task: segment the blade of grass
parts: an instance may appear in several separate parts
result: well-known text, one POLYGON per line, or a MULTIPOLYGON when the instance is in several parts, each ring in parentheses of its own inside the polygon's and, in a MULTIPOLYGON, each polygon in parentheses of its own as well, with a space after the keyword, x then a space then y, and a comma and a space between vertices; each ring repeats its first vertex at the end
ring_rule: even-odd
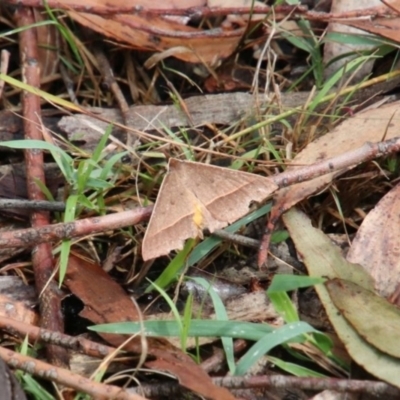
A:
POLYGON ((319 277, 302 276, 298 275, 284 274, 276 274, 273 278, 271 283, 267 291, 268 296, 269 294, 277 292, 285 292, 308 287, 323 283, 327 280, 326 279, 319 277))
POLYGON ((295 322, 293 323, 287 324, 271 333, 267 334, 255 343, 238 362, 236 367, 235 374, 237 376, 246 374, 249 370, 261 357, 269 352, 272 348, 285 343, 300 336, 305 333, 316 332, 316 330, 308 324, 304 322, 295 322))
POLYGON ((268 294, 268 298, 269 297, 275 309, 284 319, 286 323, 289 323, 299 321, 299 317, 296 308, 290 298, 286 292, 274 292, 268 294))
MULTIPOLYGON (((276 328, 264 323, 256 323, 237 321, 229 321, 207 320, 192 319, 188 332, 188 337, 220 337, 222 336, 248 340, 257 341, 269 333, 273 332, 276 328)), ((158 321, 145 320, 143 324, 146 336, 153 337, 163 336, 170 337, 180 337, 181 333, 181 327, 177 321, 166 320, 158 321)), ((117 322, 119 323, 101 324, 89 327, 90 330, 100 332, 132 335, 138 333, 142 328, 141 322, 117 322)))
POLYGON ((186 301, 182 320, 183 323, 183 327, 181 337, 181 347, 182 349, 186 349, 187 345, 187 341, 190 328, 192 319, 193 294, 194 293, 190 293, 186 301))
MULTIPOLYGON (((190 279, 194 281, 205 289, 210 296, 212 300, 216 315, 218 320, 223 321, 228 321, 229 318, 224 305, 219 295, 215 291, 211 284, 206 279, 199 277, 191 277, 190 279)), ((235 367, 235 359, 234 355, 233 342, 232 338, 228 337, 222 336, 221 339, 225 353, 228 366, 230 373, 234 375, 235 367)))
POLYGON ((157 287, 164 289, 168 287, 171 283, 175 281, 180 274, 182 270, 187 262, 188 256, 192 250, 196 243, 196 239, 188 239, 185 244, 184 248, 175 256, 157 279, 150 285, 146 288, 145 293, 149 293, 154 289, 152 285, 157 285, 157 287))
POLYGON ((323 378, 328 376, 312 370, 303 366, 298 365, 293 363, 287 362, 284 361, 275 357, 267 356, 267 359, 273 364, 282 370, 295 376, 300 377, 312 377, 323 378))
MULTIPOLYGON (((188 261, 188 268, 194 265, 197 263, 204 257, 215 249, 222 241, 222 239, 212 236, 210 236, 199 244, 198 244, 190 255, 188 261)), ((271 202, 246 216, 224 229, 227 232, 234 233, 242 227, 250 223, 256 219, 264 215, 271 210, 271 202)))
MULTIPOLYGON (((152 287, 157 290, 167 303, 169 306, 175 318, 175 322, 178 324, 179 328, 179 334, 178 336, 182 337, 183 327, 183 326, 181 318, 178 310, 172 299, 168 295, 165 291, 154 282, 150 282, 152 287)), ((144 322, 140 323, 140 329, 142 329, 143 323, 144 322)))

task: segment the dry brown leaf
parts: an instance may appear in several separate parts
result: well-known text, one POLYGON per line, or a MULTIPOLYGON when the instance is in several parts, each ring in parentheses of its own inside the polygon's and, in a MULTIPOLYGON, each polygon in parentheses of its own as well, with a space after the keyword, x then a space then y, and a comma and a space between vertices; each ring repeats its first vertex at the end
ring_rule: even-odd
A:
POLYGON ((375 281, 375 285, 376 289, 381 296, 388 298, 393 295, 400 283, 400 185, 396 185, 390 192, 386 194, 364 220, 358 231, 346 258, 351 262, 360 264, 368 271, 375 281))
MULTIPOLYGON (((357 148, 361 146, 366 142, 378 142, 384 138, 389 139, 398 136, 400 131, 400 117, 399 108, 400 102, 395 102, 377 109, 370 110, 359 113, 345 121, 329 133, 311 143, 293 159, 292 163, 298 165, 307 165, 330 158, 357 148)), ((303 199, 329 185, 334 177, 343 173, 345 171, 336 171, 308 181, 294 185, 278 191, 275 197, 275 203, 271 211, 270 221, 276 221, 282 213, 303 199)), ((289 166, 287 171, 299 168, 295 166, 289 166)))
MULTIPOLYGON (((99 265, 88 262, 71 254, 69 260, 65 283, 72 292, 81 299, 85 306, 81 315, 96 324, 116 322, 135 321, 139 320, 138 312, 131 299, 124 291, 99 265)), ((156 358, 145 362, 146 365, 154 369, 166 371, 174 375, 178 378, 181 385, 202 395, 207 398, 218 400, 231 400, 235 399, 227 389, 214 385, 210 377, 190 357, 171 345, 166 340, 154 338, 147 338, 149 355, 156 358)), ((98 333, 104 339, 116 347, 122 344, 127 338, 126 336, 103 333, 98 333)), ((139 337, 136 337, 127 344, 124 349, 140 354, 142 350, 139 337)))
MULTIPOLYGON (((205 62, 212 65, 218 65, 219 61, 228 57, 236 48, 245 30, 239 29, 233 31, 225 32, 219 28, 212 30, 201 30, 178 23, 179 19, 164 18, 162 15, 128 14, 117 13, 106 16, 95 15, 91 13, 85 13, 69 11, 70 17, 87 27, 120 42, 126 43, 134 48, 162 51, 170 50, 172 55, 187 62, 200 63, 205 62)), ((158 9, 169 9, 193 7, 199 6, 202 2, 193 0, 189 2, 151 2, 151 8, 158 9)), ((135 0, 131 5, 149 9, 149 2, 135 0)), ((110 7, 107 0, 91 1, 89 2, 98 6, 110 7)), ((68 4, 70 0, 66 0, 63 5, 68 10, 68 4)), ((126 7, 126 2, 119 2, 120 7, 126 7)), ((112 8, 118 8, 118 4, 114 2, 112 8)))

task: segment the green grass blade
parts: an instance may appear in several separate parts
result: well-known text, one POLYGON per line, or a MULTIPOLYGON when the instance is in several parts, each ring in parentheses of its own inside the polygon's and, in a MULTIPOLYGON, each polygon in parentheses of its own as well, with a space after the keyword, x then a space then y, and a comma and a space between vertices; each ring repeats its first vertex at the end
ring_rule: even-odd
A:
MULTIPOLYGON (((215 249, 222 241, 222 239, 212 236, 206 239, 198 245, 197 245, 193 251, 190 255, 188 261, 188 267, 195 265, 197 263, 204 257, 215 249)), ((246 216, 224 229, 226 232, 234 233, 242 227, 250 223, 256 219, 264 215, 271 210, 271 202, 246 216)))
POLYGON ((327 280, 326 279, 319 277, 302 276, 298 275, 286 274, 276 274, 273 279, 267 291, 268 295, 272 293, 279 292, 285 292, 308 287, 323 283, 327 280))
POLYGON ((299 317, 296 308, 290 298, 286 292, 274 292, 268 294, 269 297, 275 309, 284 319, 286 323, 289 323, 299 321, 299 317))
POLYGON ((182 320, 183 327, 181 337, 181 347, 185 352, 187 345, 186 347, 190 327, 192 318, 193 295, 193 294, 194 293, 190 293, 186 301, 182 320))
POLYGON ((69 181, 71 181, 73 173, 73 167, 72 169, 73 162, 72 158, 62 149, 50 143, 44 141, 38 140, 15 140, 13 141, 5 141, 0 143, 0 146, 16 149, 37 149, 50 151, 55 161, 62 172, 65 178, 69 181))
MULTIPOLYGON (((218 320, 223 321, 229 320, 229 318, 224 305, 219 295, 215 291, 211 284, 206 279, 199 277, 193 277, 189 279, 194 281, 205 289, 210 296, 212 300, 216 315, 218 320)), ((235 367, 235 359, 234 355, 233 342, 232 338, 223 336, 222 335, 221 339, 225 353, 230 373, 234 375, 235 367)))
POLYGON ((165 269, 157 279, 151 285, 146 288, 145 293, 149 293, 154 289, 152 285, 156 285, 163 289, 168 287, 171 283, 175 281, 185 266, 189 254, 192 250, 196 242, 196 239, 188 239, 185 244, 184 248, 174 257, 165 269))
MULTIPOLYGON (((183 326, 182 322, 181 317, 177 308, 173 301, 167 293, 160 287, 154 282, 151 282, 151 286, 155 289, 157 290, 167 303, 171 309, 172 312, 175 318, 175 322, 178 324, 179 330, 179 336, 181 337, 183 330, 183 326)), ((140 323, 140 329, 142 329, 143 323, 144 322, 140 323)))
MULTIPOLYGON (((60 256, 59 273, 59 285, 61 286, 66 274, 68 263, 71 245, 71 239, 63 239, 61 246, 60 256)), ((75 220, 76 212, 76 208, 79 196, 77 195, 70 195, 66 202, 66 207, 64 217, 64 222, 71 222, 75 220)))
POLYGON ((272 348, 285 343, 306 333, 315 332, 316 330, 308 324, 304 322, 295 322, 293 323, 287 324, 271 333, 267 334, 253 345, 240 360, 237 364, 235 372, 235 375, 243 375, 248 372, 251 367, 264 355, 268 353, 272 348))
MULTIPOLYGON (((265 323, 256 323, 237 321, 229 321, 207 320, 192 319, 188 332, 188 337, 229 337, 254 341, 258 341, 268 333, 274 332, 275 328, 265 323)), ((181 333, 181 326, 175 321, 148 321, 143 321, 143 325, 145 330, 144 335, 151 337, 180 337, 181 333)), ((118 322, 120 323, 103 324, 89 327, 92 331, 111 333, 132 335, 140 331, 143 326, 138 322, 118 322)))
POLYGON ((287 362, 284 361, 275 357, 267 356, 268 360, 276 366, 282 370, 295 376, 300 377, 313 377, 322 378, 327 377, 327 376, 318 372, 314 371, 310 369, 293 363, 287 362))

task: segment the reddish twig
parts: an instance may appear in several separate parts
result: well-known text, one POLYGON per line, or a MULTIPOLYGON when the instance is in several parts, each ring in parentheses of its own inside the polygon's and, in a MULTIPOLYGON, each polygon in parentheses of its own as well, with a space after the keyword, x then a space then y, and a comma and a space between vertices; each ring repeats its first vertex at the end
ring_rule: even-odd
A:
POLYGON ((114 214, 78 220, 73 222, 56 224, 44 226, 37 228, 31 228, 19 230, 4 232, 0 234, 0 248, 25 247, 31 247, 44 242, 52 242, 63 239, 67 239, 101 232, 114 229, 118 229, 136 224, 145 221, 150 217, 153 207, 149 206, 144 208, 139 208, 114 214))
POLYGON ((242 377, 238 376, 232 377, 214 378, 213 381, 220 386, 231 388, 266 388, 270 387, 277 388, 296 388, 304 390, 322 391, 323 390, 333 390, 341 392, 366 393, 380 397, 381 395, 399 397, 400 390, 388 384, 383 382, 360 380, 343 379, 329 378, 315 378, 299 377, 280 375, 267 375, 265 376, 256 376, 242 377))
POLYGON ((92 357, 102 358, 116 353, 116 348, 91 341, 80 336, 74 337, 64 334, 47 330, 16 320, 0 316, 0 330, 6 331, 8 334, 22 338, 28 337, 30 342, 38 342, 57 345, 85 354, 92 357))
MULTIPOLYGON (((129 114, 130 110, 129 106, 121 89, 116 79, 109 61, 104 52, 103 49, 96 45, 94 49, 94 54, 98 62, 98 66, 101 73, 104 81, 108 87, 109 87, 115 98, 119 107, 123 120, 124 125, 129 125, 129 114)), ((128 133, 126 142, 127 146, 133 148, 134 135, 128 133)))
POLYGON ((49 364, 4 348, 0 346, 0 357, 12 368, 20 369, 28 373, 39 377, 43 379, 49 380, 88 394, 92 396, 96 399, 131 400, 145 400, 145 398, 121 388, 114 386, 102 384, 76 374, 66 369, 60 368, 49 364))
MULTIPOLYGON (((60 309, 61 299, 57 285, 50 281, 54 267, 51 244, 44 241, 32 250, 32 261, 37 292, 41 294, 40 299, 40 306, 41 326, 54 331, 64 331, 64 324, 60 309)), ((25 83, 36 88, 40 88, 40 71, 39 67, 37 38, 35 29, 25 29, 35 23, 32 9, 20 6, 15 13, 15 17, 18 27, 24 28, 19 35, 19 42, 22 71, 22 78, 25 83)), ((36 182, 40 182, 45 186, 45 179, 43 153, 39 150, 25 150, 25 157, 27 176, 27 190, 29 199, 36 201, 47 199, 36 182)), ((41 109, 40 104, 40 97, 23 90, 22 97, 24 132, 26 139, 43 140, 40 124, 41 109)), ((63 366, 68 364, 68 356, 64 349, 54 346, 49 346, 46 351, 50 362, 63 366)), ((31 215, 31 225, 35 228, 49 225, 49 212, 41 211, 34 211, 31 215)))
MULTIPOLYGON (((370 17, 385 17, 398 14, 397 10, 386 7, 374 7, 356 10, 351 10, 340 13, 331 13, 317 12, 310 10, 303 6, 291 6, 287 5, 275 6, 237 7, 202 7, 174 8, 167 6, 164 8, 154 8, 135 5, 131 6, 114 6, 108 3, 104 3, 104 5, 89 6, 85 4, 77 2, 76 3, 68 2, 67 7, 63 1, 55 0, 48 0, 47 3, 50 8, 68 11, 72 11, 107 16, 126 14, 132 14, 147 17, 154 15, 167 15, 197 17, 205 17, 235 15, 258 14, 270 14, 273 10, 276 21, 285 18, 290 14, 297 19, 301 17, 312 20, 327 21, 334 19, 342 19, 370 17)), ((2 0, 8 4, 21 5, 43 9, 44 7, 42 0, 2 0)))
MULTIPOLYGON (((231 389, 273 388, 282 388, 286 389, 295 388, 302 390, 318 391, 327 390, 333 390, 341 392, 358 393, 366 393, 374 395, 380 398, 386 397, 395 398, 400 396, 400 390, 384 382, 374 381, 328 378, 316 378, 298 377, 282 375, 266 375, 262 376, 253 376, 243 377, 239 376, 223 377, 217 377, 212 379, 215 384, 231 389)), ((167 396, 172 397, 183 390, 176 382, 169 382, 155 385, 142 385, 140 388, 133 390, 147 397, 151 398, 159 396, 167 396)))

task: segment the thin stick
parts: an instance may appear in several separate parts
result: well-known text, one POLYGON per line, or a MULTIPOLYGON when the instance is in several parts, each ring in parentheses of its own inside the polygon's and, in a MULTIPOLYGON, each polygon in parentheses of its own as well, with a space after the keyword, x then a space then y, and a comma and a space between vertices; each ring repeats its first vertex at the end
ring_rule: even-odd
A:
POLYGON ((57 201, 36 200, 14 199, 0 199, 0 209, 17 209, 36 210, 57 211, 61 212, 65 210, 65 203, 57 201))
POLYGON ((117 400, 147 400, 143 397, 116 386, 102 384, 91 380, 80 375, 73 373, 66 369, 60 368, 36 359, 15 352, 0 346, 0 357, 12 368, 20 369, 28 373, 39 377, 42 379, 50 380, 88 394, 99 399, 111 398, 117 400))
MULTIPOLYGON (((61 297, 59 288, 55 282, 49 282, 54 269, 54 260, 52 254, 51 243, 42 241, 34 247, 31 256, 37 293, 43 293, 40 297, 40 305, 41 327, 62 332, 64 328, 64 322, 60 311, 61 305, 61 297)), ((22 80, 28 85, 35 88, 40 88, 40 76, 39 57, 36 30, 31 28, 22 30, 19 34, 19 40, 20 58, 22 62, 21 68, 22 80)), ((45 186, 44 160, 43 151, 35 149, 28 149, 24 151, 26 168, 27 192, 30 200, 38 201, 46 199, 37 182, 45 186)), ((21 91, 21 100, 23 111, 24 137, 29 140, 43 140, 40 121, 41 117, 41 100, 38 95, 25 91, 21 91)), ((46 348, 47 357, 51 363, 60 366, 68 366, 68 356, 66 351, 60 347, 51 345, 46 348)), ((34 24, 33 9, 26 7, 18 7, 14 15, 18 27, 26 28, 34 24)), ((33 228, 39 229, 44 226, 48 226, 50 222, 49 213, 36 210, 31 213, 31 224, 33 228)))

